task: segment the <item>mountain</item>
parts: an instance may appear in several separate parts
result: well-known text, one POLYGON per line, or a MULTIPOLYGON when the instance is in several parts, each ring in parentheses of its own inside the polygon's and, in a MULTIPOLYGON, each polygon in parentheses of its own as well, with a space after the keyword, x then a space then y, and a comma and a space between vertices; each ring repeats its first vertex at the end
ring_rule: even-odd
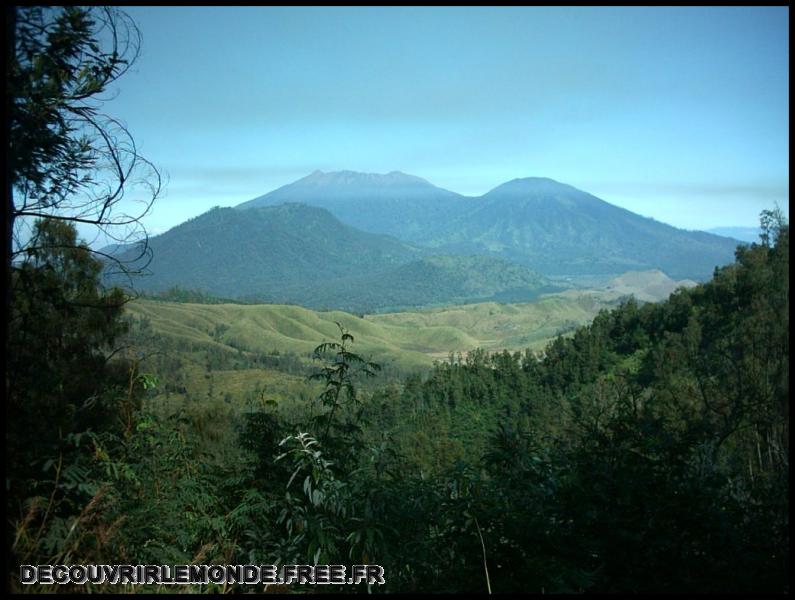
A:
POLYGON ((709 233, 730 238, 749 243, 759 243, 761 230, 758 226, 753 227, 719 227, 706 230, 709 233))
MULTIPOLYGON (((515 179, 477 198, 468 198, 437 188, 425 180, 398 172, 381 175, 346 172, 316 173, 236 208, 216 208, 149 240, 153 256, 149 275, 136 284, 144 291, 163 291, 174 286, 234 299, 295 303, 319 309, 332 308, 360 312, 490 300, 508 302, 528 301, 553 288, 545 277, 613 277, 625 272, 656 270, 672 280, 708 278, 716 266, 731 262, 737 241, 705 232, 685 231, 635 214, 573 187, 545 178, 515 179), (401 239, 375 231, 388 231, 399 233, 401 239), (287 199, 302 199, 307 203, 283 202, 287 199), (309 205, 325 204, 329 209, 309 205)), ((134 259, 138 249, 113 250, 124 259, 134 259)), ((661 289, 671 287, 667 282, 650 283, 661 289)))
POLYGON ((673 278, 708 279, 716 266, 732 262, 737 241, 705 232, 681 230, 610 204, 588 193, 551 179, 534 177, 512 180, 475 199, 435 187, 423 179, 397 172, 384 175, 364 174, 348 171, 325 173, 318 172, 237 207, 241 209, 288 200, 296 200, 326 208, 344 222, 370 232, 387 233, 405 241, 420 245, 437 254, 490 255, 527 266, 546 275, 616 275, 631 270, 660 269, 673 278))
MULTIPOLYGON (((497 258, 446 256, 423 257, 421 251, 389 236, 363 232, 342 223, 325 210, 301 204, 285 204, 246 210, 216 208, 150 240, 152 260, 146 269, 150 274, 137 280, 137 288, 156 293, 180 287, 183 295, 195 290, 227 298, 298 304, 312 308, 372 312, 388 309, 491 300, 527 301, 546 291, 557 289, 533 270, 497 258)), ((122 260, 134 259, 140 252, 132 246, 119 254, 122 260)))
POLYGON ((380 312, 445 304, 493 301, 510 302, 527 302, 536 298, 542 293, 560 290, 534 271, 498 258, 482 256, 433 256, 404 264, 382 272, 369 272, 332 280, 324 280, 315 285, 284 289, 276 301, 297 303, 310 308, 331 308, 354 312, 380 312))
MULTIPOLYGON (((353 275, 372 269, 381 271, 420 257, 419 251, 389 236, 363 232, 342 223, 325 210, 296 203, 242 211, 231 208, 216 208, 149 240, 153 258, 147 269, 151 274, 137 279, 136 286, 143 290, 160 291, 174 286, 205 291, 216 295, 234 298, 249 296, 268 298, 283 288, 353 275)), ((121 260, 134 258, 138 253, 135 247, 120 253, 121 260)))
POLYGON ((660 269, 671 277, 701 279, 710 277, 715 267, 733 261, 736 241, 706 233, 682 230, 610 204, 590 194, 548 178, 526 178, 514 180, 499 186, 478 199, 470 210, 445 225, 432 240, 422 240, 443 252, 477 252, 493 254, 530 266, 545 274, 566 275, 605 273, 620 273, 630 270, 660 269))
POLYGON ((316 171, 304 178, 237 206, 242 209, 298 202, 327 209, 343 222, 366 231, 391 235, 410 242, 425 238, 432 235, 438 221, 448 219, 468 204, 469 199, 453 192, 439 188, 418 177, 395 171, 385 174, 360 173, 351 171, 329 172, 316 171))

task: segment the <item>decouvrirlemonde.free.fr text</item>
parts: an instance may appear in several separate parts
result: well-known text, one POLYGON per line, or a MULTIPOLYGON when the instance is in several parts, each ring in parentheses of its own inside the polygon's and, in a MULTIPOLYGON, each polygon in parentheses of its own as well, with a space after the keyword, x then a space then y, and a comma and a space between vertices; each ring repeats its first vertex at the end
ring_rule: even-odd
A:
POLYGON ((363 583, 380 585, 385 583, 383 567, 376 565, 352 565, 349 572, 345 565, 284 565, 280 568, 276 565, 100 565, 20 565, 20 581, 24 584, 140 584, 151 585, 174 584, 179 585, 224 584, 265 585, 316 584, 356 585, 363 583))

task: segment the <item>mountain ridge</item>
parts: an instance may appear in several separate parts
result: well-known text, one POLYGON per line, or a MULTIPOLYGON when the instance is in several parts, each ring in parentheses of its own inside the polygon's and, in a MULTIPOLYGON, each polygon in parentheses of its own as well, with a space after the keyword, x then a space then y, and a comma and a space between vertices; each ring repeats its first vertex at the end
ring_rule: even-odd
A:
MULTIPOLYGON (((388 236, 360 231, 342 223, 325 210, 301 204, 285 204, 239 212, 232 208, 215 208, 148 240, 153 254, 148 277, 139 278, 140 288, 147 290, 163 290, 175 285, 229 297, 240 297, 323 277, 332 278, 358 273, 369 265, 376 264, 383 268, 408 262, 422 254, 419 250, 388 236)), ((135 247, 118 256, 122 260, 135 258, 138 253, 135 247)))
POLYGON ((345 170, 326 173, 318 171, 234 207, 243 210, 256 207, 277 205, 284 202, 300 202, 327 209, 343 222, 368 232, 391 235, 412 243, 428 235, 429 223, 446 217, 455 207, 457 203, 465 201, 465 196, 438 187, 419 177, 395 171, 386 174, 366 173, 345 170))
POLYGON ((437 187, 423 179, 402 173, 397 176, 340 171, 329 173, 316 172, 315 180, 324 182, 320 189, 302 179, 235 207, 243 210, 252 206, 277 202, 287 197, 327 209, 342 221, 366 231, 384 233, 441 254, 477 254, 497 257, 526 266, 547 275, 570 275, 619 274, 629 270, 661 269, 673 278, 703 280, 710 277, 715 267, 732 262, 738 241, 705 232, 684 230, 634 213, 572 186, 546 177, 517 178, 499 185, 479 197, 468 197, 437 187))
MULTIPOLYGON (((363 232, 342 223, 327 210, 299 203, 287 203, 241 211, 230 208, 215 208, 151 239, 152 261, 148 266, 149 276, 140 278, 138 288, 148 292, 162 292, 176 288, 239 300, 297 304, 317 309, 338 309, 359 312, 375 312, 387 309, 479 301, 505 296, 523 300, 535 298, 540 292, 558 288, 530 269, 491 257, 427 256, 427 252, 386 235, 363 232)), ((120 260, 132 260, 140 254, 135 246, 120 252, 120 260)))
MULTIPOLYGON (((149 240, 154 255, 149 277, 138 281, 145 291, 162 291, 175 286, 229 298, 275 302, 290 302, 316 308, 337 308, 359 312, 491 300, 511 302, 531 300, 543 290, 558 289, 547 278, 557 279, 616 276, 629 271, 659 270, 674 280, 699 280, 733 259, 736 241, 703 232, 681 230, 611 204, 573 186, 545 177, 515 178, 474 199, 435 186, 421 178, 398 171, 385 174, 316 171, 303 178, 236 207, 213 209, 149 240)), ((121 254, 133 259, 134 248, 121 254)))

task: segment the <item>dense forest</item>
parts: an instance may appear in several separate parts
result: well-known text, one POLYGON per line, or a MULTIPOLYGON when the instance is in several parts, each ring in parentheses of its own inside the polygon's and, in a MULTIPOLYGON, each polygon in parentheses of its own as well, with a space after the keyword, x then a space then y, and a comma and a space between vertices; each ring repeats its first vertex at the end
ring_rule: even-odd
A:
POLYGON ((265 393, 238 413, 198 398, 183 411, 170 411, 152 401, 153 387, 168 385, 179 369, 167 356, 143 356, 141 331, 114 357, 106 352, 126 334, 118 292, 103 293, 96 287, 99 265, 64 224, 40 221, 37 232, 73 248, 36 256, 17 272, 10 336, 14 393, 8 406, 8 515, 13 524, 7 538, 12 589, 18 564, 126 563, 327 564, 375 563, 385 567, 385 591, 527 591, 788 591, 788 299, 789 228, 780 218, 769 222, 760 244, 738 247, 736 264, 717 269, 711 282, 674 293, 665 303, 639 305, 632 299, 548 346, 543 353, 474 352, 438 363, 428 374, 380 381, 377 367, 355 354, 355 341, 342 327, 340 341, 317 347, 313 392, 276 403, 265 393))

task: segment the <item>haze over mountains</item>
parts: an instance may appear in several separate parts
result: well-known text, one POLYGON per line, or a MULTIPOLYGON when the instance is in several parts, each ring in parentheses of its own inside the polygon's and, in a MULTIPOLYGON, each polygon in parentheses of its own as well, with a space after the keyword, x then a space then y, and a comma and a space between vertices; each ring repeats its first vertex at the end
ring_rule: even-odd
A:
POLYGON ((240 209, 277 204, 288 200, 325 208, 344 222, 367 231, 388 234, 446 254, 482 254, 496 256, 530 267, 547 275, 619 274, 629 270, 660 269, 673 278, 704 279, 710 277, 715 266, 731 262, 737 241, 703 232, 685 231, 612 205, 592 195, 548 178, 526 178, 510 181, 477 198, 466 197, 437 187, 420 178, 396 172, 385 175, 348 172, 316 173, 236 207, 240 209))
POLYGON ((237 206, 236 208, 247 208, 278 205, 285 202, 302 203, 326 209, 343 222, 363 230, 391 235, 410 242, 423 242, 431 236, 440 223, 458 212, 468 199, 461 195, 432 185, 424 179, 396 171, 384 175, 349 171, 329 172, 316 171, 304 178, 237 206))
MULTIPOLYGON (((363 312, 489 300, 509 302, 527 301, 554 289, 548 277, 618 276, 628 271, 659 270, 673 279, 708 279, 716 266, 732 262, 737 241, 704 232, 686 231, 635 214, 573 187, 547 178, 514 179, 475 199, 436 187, 421 178, 395 171, 384 175, 345 171, 329 173, 318 172, 233 208, 216 208, 149 240, 153 255, 149 277, 141 278, 136 285, 143 290, 160 291, 177 286, 225 297, 295 303, 314 308, 330 308, 363 312)), ((131 258, 136 252, 128 250, 121 257, 131 258)))

